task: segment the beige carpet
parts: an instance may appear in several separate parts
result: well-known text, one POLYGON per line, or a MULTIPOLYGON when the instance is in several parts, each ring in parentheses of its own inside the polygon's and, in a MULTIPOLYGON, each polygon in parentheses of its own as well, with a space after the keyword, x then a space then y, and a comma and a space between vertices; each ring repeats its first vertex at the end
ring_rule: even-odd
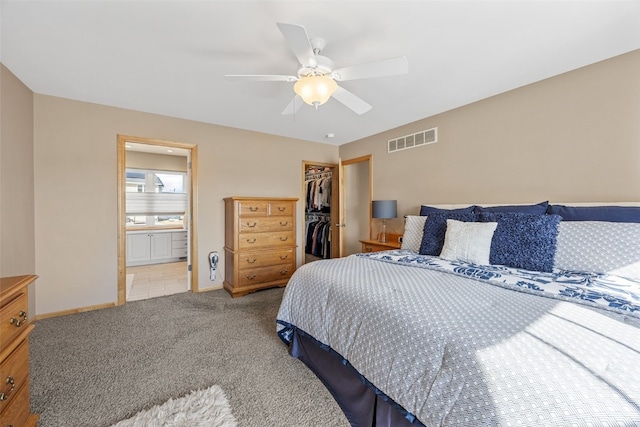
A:
POLYGON ((195 294, 189 292, 128 303, 121 306, 36 321, 34 330, 30 336, 30 362, 31 410, 41 416, 37 427, 81 426, 86 427, 106 427, 131 417, 142 411, 215 384, 224 390, 239 426, 246 427, 302 427, 306 426, 347 427, 349 423, 328 391, 303 363, 288 354, 288 349, 277 336, 275 320, 284 288, 274 288, 232 299, 223 289, 195 294))

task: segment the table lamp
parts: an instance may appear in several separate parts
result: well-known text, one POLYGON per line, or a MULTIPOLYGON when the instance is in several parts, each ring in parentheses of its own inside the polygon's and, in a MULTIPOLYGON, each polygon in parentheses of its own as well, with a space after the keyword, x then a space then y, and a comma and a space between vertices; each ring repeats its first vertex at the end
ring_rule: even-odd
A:
POLYGON ((382 219, 382 226, 381 231, 379 235, 378 241, 382 243, 387 243, 386 228, 386 220, 397 217, 397 200, 378 200, 376 201, 372 201, 372 217, 378 219, 382 219))

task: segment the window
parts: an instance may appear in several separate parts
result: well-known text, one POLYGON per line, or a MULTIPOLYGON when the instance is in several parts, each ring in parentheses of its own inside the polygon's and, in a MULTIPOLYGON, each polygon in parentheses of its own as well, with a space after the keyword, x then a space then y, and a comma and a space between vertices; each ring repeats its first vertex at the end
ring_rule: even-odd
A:
POLYGON ((187 175, 183 172, 159 171, 132 169, 126 169, 126 227, 170 225, 182 225, 187 207, 186 179, 187 175))

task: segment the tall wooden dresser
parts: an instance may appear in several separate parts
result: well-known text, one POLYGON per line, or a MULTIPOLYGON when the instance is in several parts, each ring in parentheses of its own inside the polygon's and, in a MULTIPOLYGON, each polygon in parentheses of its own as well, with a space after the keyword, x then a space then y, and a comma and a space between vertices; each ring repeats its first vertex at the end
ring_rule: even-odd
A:
POLYGON ((230 197, 225 199, 225 274, 224 287, 232 297, 242 296, 260 289, 278 286, 285 286, 296 267, 296 206, 297 198, 270 198, 230 197))
POLYGON ((36 426, 39 416, 30 413, 29 382, 29 361, 28 336, 34 327, 28 320, 27 311, 28 301, 27 286, 36 279, 37 275, 26 275, 0 278, 0 426, 11 426, 15 427, 36 426))

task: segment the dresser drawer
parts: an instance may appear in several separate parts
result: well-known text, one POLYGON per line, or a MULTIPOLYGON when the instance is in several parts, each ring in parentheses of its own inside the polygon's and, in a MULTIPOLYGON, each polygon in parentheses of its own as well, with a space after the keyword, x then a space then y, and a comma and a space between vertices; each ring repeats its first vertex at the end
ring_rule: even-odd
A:
POLYGON ((248 270, 243 270, 239 272, 239 286, 243 287, 255 285, 263 283, 281 280, 288 280, 296 269, 293 263, 286 264, 278 265, 256 268, 248 270))
POLYGON ((239 248, 240 250, 264 247, 269 246, 291 246, 296 244, 293 230, 286 232, 260 233, 239 233, 239 248))
POLYGON ((289 231, 293 231, 293 218, 289 216, 290 217, 267 217, 245 218, 239 218, 239 222, 238 226, 240 233, 268 232, 289 231))
POLYGON ((187 232, 186 231, 182 232, 172 232, 171 251, 171 258, 180 258, 187 257, 188 243, 187 236, 187 232))
MULTIPOLYGON (((4 395, 5 400, 0 400, 0 413, 15 400, 19 390, 28 380, 29 373, 28 372, 29 365, 28 358, 28 341, 24 340, 4 361, 0 363, 0 396, 4 395)), ((15 401, 13 404, 20 403, 15 401)))
POLYGON ((286 201, 275 201, 273 202, 269 202, 268 207, 268 212, 270 216, 292 216, 294 209, 294 203, 286 201))
POLYGON ((268 202, 264 201, 239 201, 237 209, 239 216, 266 216, 268 212, 268 202))
MULTIPOLYGON (((15 397, 11 400, 13 401, 12 405, 7 407, 6 410, 0 412, 0 426, 15 426, 15 427, 27 425, 30 416, 29 389, 29 384, 27 380, 19 390, 16 384, 15 397)), ((28 424, 32 426, 36 424, 28 424)))
POLYGON ((386 251, 392 249, 390 248, 391 247, 374 244, 363 244, 362 247, 362 252, 371 252, 386 251))
POLYGON ((180 258, 187 257, 187 249, 185 248, 173 248, 171 252, 171 257, 174 258, 180 258))
POLYGON ((288 264, 294 259, 294 252, 292 248, 288 250, 283 250, 267 251, 255 253, 242 253, 238 255, 238 266, 239 270, 256 269, 254 268, 273 265, 288 264))
POLYGON ((181 231, 183 232, 173 232, 171 233, 172 237, 172 241, 186 241, 187 239, 187 232, 185 231, 181 231))
POLYGON ((10 342, 28 325, 27 318, 27 311, 28 301, 26 292, 21 292, 12 299, 5 303, 0 308, 0 345, 2 349, 10 342))
POLYGON ((183 248, 187 248, 188 244, 188 241, 184 240, 172 240, 172 241, 171 245, 172 249, 183 248))

